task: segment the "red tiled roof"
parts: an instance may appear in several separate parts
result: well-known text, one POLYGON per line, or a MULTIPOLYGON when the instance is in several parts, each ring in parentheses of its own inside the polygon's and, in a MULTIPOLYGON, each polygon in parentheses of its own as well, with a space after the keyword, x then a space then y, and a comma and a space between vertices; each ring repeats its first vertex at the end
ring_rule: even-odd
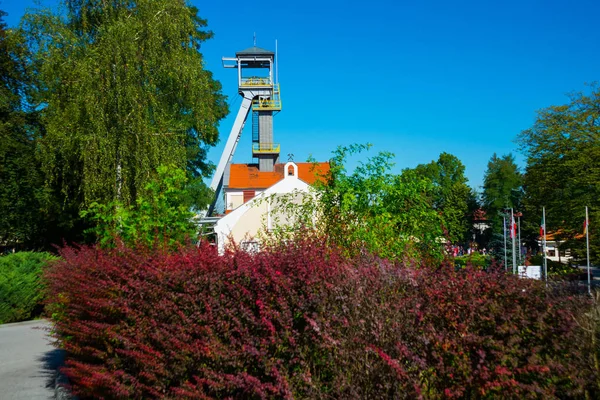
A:
POLYGON ((473 212, 473 217, 474 221, 487 221, 486 214, 486 212, 485 211, 481 209, 478 209, 473 212))
MULTIPOLYGON (((275 164, 273 172, 267 172, 259 171, 257 164, 231 164, 228 189, 267 189, 284 178, 284 168, 285 164, 275 164)), ((298 167, 298 178, 310 185, 314 184, 317 180, 324 181, 324 176, 330 171, 330 166, 327 161, 322 163, 295 163, 298 167)))

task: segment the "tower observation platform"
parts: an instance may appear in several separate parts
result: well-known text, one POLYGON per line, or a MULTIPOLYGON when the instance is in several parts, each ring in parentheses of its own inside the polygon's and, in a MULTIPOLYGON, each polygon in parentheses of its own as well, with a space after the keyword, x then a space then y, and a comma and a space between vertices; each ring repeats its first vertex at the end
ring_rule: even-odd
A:
POLYGON ((258 167, 260 171, 272 172, 275 164, 279 163, 280 145, 274 142, 273 129, 273 116, 282 109, 279 84, 274 76, 275 53, 259 47, 254 46, 236 53, 235 57, 222 57, 223 68, 237 69, 238 79, 238 93, 243 98, 239 109, 214 175, 210 186, 215 192, 215 197, 209 208, 207 217, 213 214, 216 202, 223 187, 226 170, 232 159, 250 111, 252 111, 252 157, 258 159, 258 167))

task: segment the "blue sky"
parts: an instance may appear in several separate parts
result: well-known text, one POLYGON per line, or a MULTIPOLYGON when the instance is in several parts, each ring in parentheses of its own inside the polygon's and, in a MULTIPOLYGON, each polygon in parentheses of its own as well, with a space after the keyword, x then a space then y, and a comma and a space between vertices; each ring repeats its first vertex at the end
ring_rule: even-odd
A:
MULTIPOLYGON (((480 187, 489 160, 493 153, 504 154, 511 152, 523 163, 514 140, 517 134, 533 124, 537 109, 568 102, 568 92, 585 90, 585 83, 599 80, 600 58, 599 2, 582 0, 564 1, 418 1, 408 2, 383 0, 359 1, 229 1, 215 0, 203 2, 194 0, 200 15, 208 20, 208 28, 216 34, 202 49, 206 66, 222 84, 232 106, 230 116, 220 124, 221 142, 208 154, 212 162, 218 161, 239 105, 236 72, 221 68, 221 57, 252 46, 255 32, 258 46, 273 50, 277 38, 283 111, 274 118, 275 141, 280 142, 283 161, 292 152, 296 161, 304 161, 311 154, 319 161, 327 161, 336 145, 372 142, 374 151, 390 151, 396 154, 396 171, 436 159, 441 152, 453 153, 465 164, 467 177, 473 187, 480 187)), ((7 24, 15 26, 27 7, 34 7, 34 0, 10 1, 1 0, 0 8, 8 12, 7 24)), ((251 162, 250 125, 248 123, 235 157, 234 162, 251 162)), ((57 1, 41 0, 44 5, 55 5, 57 1)))

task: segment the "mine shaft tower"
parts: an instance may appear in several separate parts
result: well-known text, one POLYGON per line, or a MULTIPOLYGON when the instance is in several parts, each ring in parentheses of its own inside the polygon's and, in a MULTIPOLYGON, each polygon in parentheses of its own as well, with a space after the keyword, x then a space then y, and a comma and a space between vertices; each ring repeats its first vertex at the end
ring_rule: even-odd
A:
POLYGON ((236 53, 236 57, 222 57, 223 67, 237 69, 238 75, 238 92, 243 98, 238 112, 214 175, 210 186, 215 192, 215 197, 208 211, 208 216, 212 215, 219 195, 223 186, 225 171, 232 159, 239 141, 250 110, 252 110, 252 156, 258 159, 259 171, 272 172, 275 164, 279 162, 280 144, 274 143, 273 132, 273 115, 281 110, 281 105, 279 85, 274 76, 275 53, 255 46, 236 53))

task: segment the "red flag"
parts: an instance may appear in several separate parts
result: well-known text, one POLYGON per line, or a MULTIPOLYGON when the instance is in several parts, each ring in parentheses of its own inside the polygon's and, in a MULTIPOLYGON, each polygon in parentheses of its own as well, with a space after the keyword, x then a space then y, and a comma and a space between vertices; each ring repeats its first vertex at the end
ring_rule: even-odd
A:
POLYGON ((510 236, 512 240, 513 239, 516 237, 517 228, 517 224, 515 223, 514 216, 512 216, 510 236))

